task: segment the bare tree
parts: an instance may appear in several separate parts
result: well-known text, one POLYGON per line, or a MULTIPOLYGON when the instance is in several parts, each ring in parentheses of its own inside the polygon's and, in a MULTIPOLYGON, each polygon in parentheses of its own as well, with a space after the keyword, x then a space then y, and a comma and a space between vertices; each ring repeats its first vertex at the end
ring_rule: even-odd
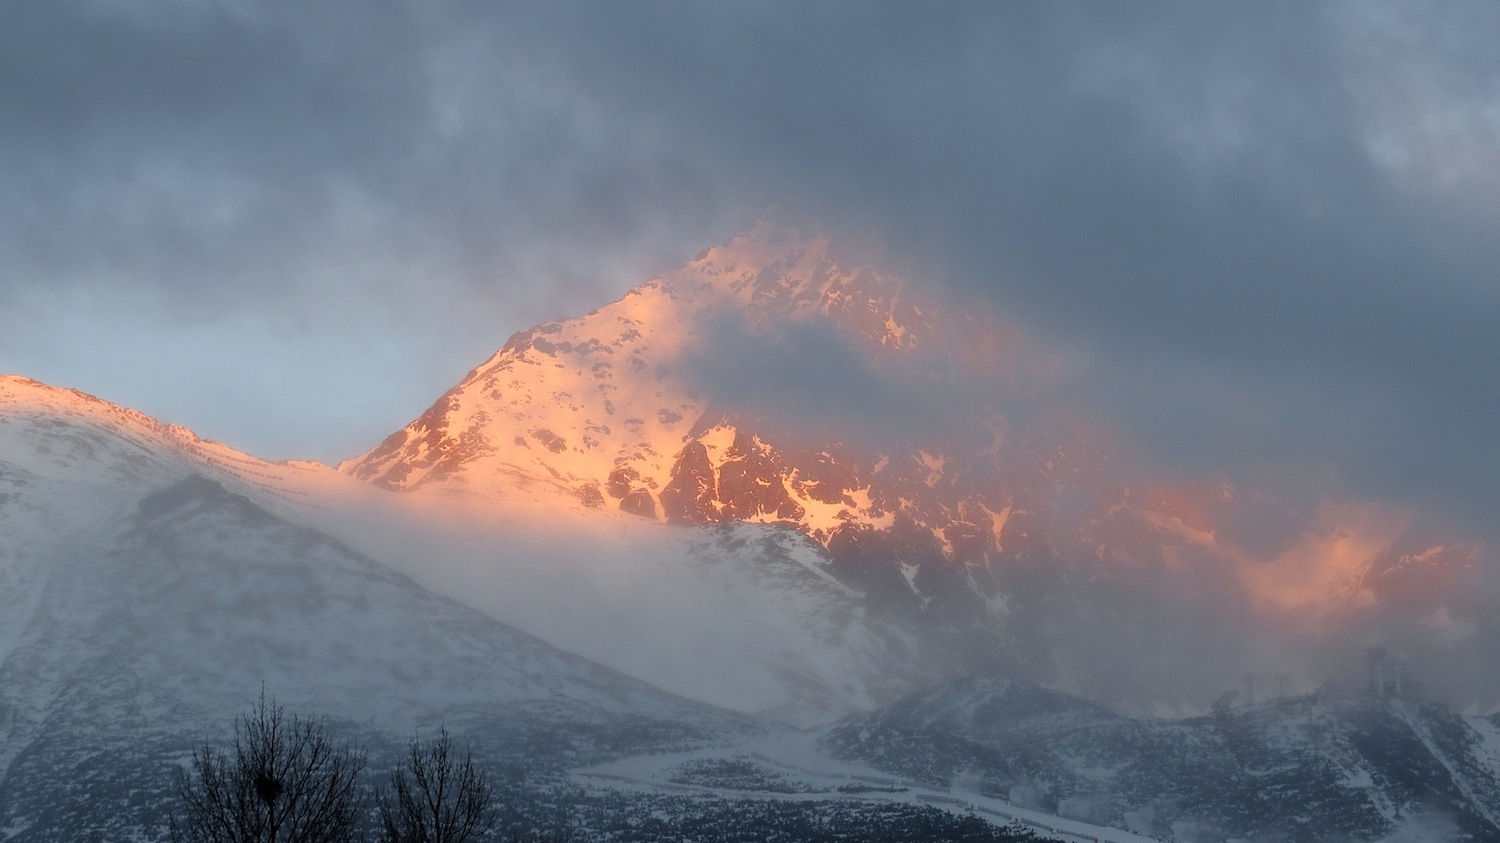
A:
POLYGON ((191 773, 184 773, 177 786, 181 805, 170 821, 173 843, 340 843, 357 840, 363 800, 356 781, 366 762, 362 751, 334 745, 318 723, 286 714, 284 708, 267 699, 263 691, 257 706, 236 721, 233 751, 205 746, 193 753, 191 773))
POLYGON ((411 742, 406 765, 392 771, 389 787, 377 796, 384 842, 389 843, 462 843, 488 834, 496 822, 493 808, 494 790, 486 773, 477 768, 469 751, 465 749, 462 759, 457 758, 450 735, 444 727, 435 739, 425 744, 415 739, 411 742))

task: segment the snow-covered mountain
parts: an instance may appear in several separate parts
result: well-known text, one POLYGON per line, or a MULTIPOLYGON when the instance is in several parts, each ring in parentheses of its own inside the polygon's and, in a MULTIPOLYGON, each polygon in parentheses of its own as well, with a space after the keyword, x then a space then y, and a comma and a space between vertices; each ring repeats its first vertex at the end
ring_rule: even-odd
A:
MULTIPOLYGON (((874 707, 942 676, 947 658, 924 647, 910 627, 867 609, 859 595, 829 574, 830 561, 820 546, 784 528, 767 525, 723 525, 686 530, 562 504, 546 490, 469 510, 442 494, 392 495, 315 463, 268 463, 89 396, 15 377, 0 377, 0 481, 7 484, 0 572, 19 578, 38 565, 50 542, 92 533, 135 499, 192 476, 203 476, 291 523, 325 533, 421 584, 577 653, 672 691, 736 710, 807 724, 874 707)), ((2 625, 23 615, 6 611, 2 625)))
MULTIPOLYGON (((806 416, 777 416, 778 407, 754 404, 743 392, 764 387, 755 378, 776 376, 787 361, 769 353, 769 343, 830 330, 825 352, 870 355, 897 372, 907 358, 933 349, 972 360, 1003 343, 1003 327, 976 319, 947 320, 908 302, 902 280, 840 262, 826 237, 804 239, 765 223, 726 245, 705 251, 685 267, 632 289, 622 299, 580 318, 552 322, 518 333, 414 422, 368 453, 339 465, 340 470, 387 488, 409 490, 436 485, 481 497, 507 494, 516 479, 549 483, 591 505, 618 508, 675 524, 725 520, 792 524, 826 544, 846 526, 892 526, 899 512, 921 517, 933 494, 904 494, 945 481, 942 505, 950 519, 929 525, 936 540, 952 548, 942 532, 956 514, 954 476, 980 470, 942 471, 947 457, 915 442, 901 453, 864 453, 851 433, 863 427, 856 418, 838 418, 840 431, 795 429, 806 416), (728 365, 740 381, 723 383, 728 365), (961 335, 964 349, 950 348, 961 335)), ((988 511, 988 548, 997 547, 1008 516, 988 511)), ((992 429, 979 452, 993 458, 1004 431, 992 429)), ((826 361, 796 360, 806 371, 826 361)), ((795 384, 774 384, 793 393, 795 384)))
MULTIPOLYGON (((1356 501, 1310 501, 1295 506, 1266 491, 1154 472, 1113 441, 1106 427, 1049 398, 1059 356, 991 312, 935 303, 919 284, 859 264, 825 236, 799 234, 766 222, 585 316, 547 323, 518 333, 411 424, 338 469, 386 489, 458 497, 482 508, 523 496, 670 524, 765 523, 789 526, 824 547, 832 561, 826 569, 883 615, 914 624, 965 672, 1004 672, 1102 699, 1137 705, 1197 706, 1248 669, 1290 670, 1314 679, 1327 665, 1289 664, 1307 652, 1303 642, 1247 648, 1251 629, 1324 633, 1328 617, 1374 629, 1384 621, 1366 570, 1388 558, 1427 558, 1421 613, 1449 612, 1453 629, 1486 616, 1463 602, 1462 563, 1481 549, 1415 529, 1416 515, 1356 501)), ((1402 645, 1425 646, 1420 624, 1406 623, 1402 645)))
POLYGON ((398 742, 415 730, 447 722, 490 751, 493 762, 528 753, 574 763, 647 748, 702 745, 759 729, 747 720, 677 697, 553 647, 446 598, 439 597, 325 535, 290 523, 198 474, 141 497, 125 490, 74 483, 10 467, 6 471, 4 581, 0 651, 0 829, 15 840, 116 839, 162 821, 178 764, 192 747, 224 737, 228 722, 264 689, 295 710, 326 718, 344 736, 380 747, 398 742), (62 500, 77 519, 68 533, 40 534, 35 513, 58 510, 62 500), (526 734, 574 736, 562 742, 527 740, 526 734))
MULTIPOLYGON (((1493 827, 1490 727, 1431 707, 1328 699, 1307 704, 1355 755, 1289 746, 1284 705, 1200 720, 1130 720, 1102 709, 1194 713, 1249 672, 1290 674, 1297 693, 1384 642, 1416 654, 1433 691, 1481 707, 1500 677, 1476 658, 1500 632, 1500 615, 1482 584, 1484 548, 1453 540, 1410 511, 1329 498, 1296 508, 1270 492, 1163 475, 1127 457, 1105 428, 1047 397, 1051 357, 992 314, 934 306, 914 284, 847 260, 827 237, 790 234, 767 223, 588 315, 524 330, 404 430, 336 469, 316 463, 270 463, 81 393, 0 375, 0 839, 105 838, 149 820, 161 805, 165 771, 265 688, 377 749, 424 723, 455 724, 496 762, 550 770, 637 752, 698 751, 687 767, 740 770, 739 744, 769 721, 811 726, 876 710, 826 746, 923 780, 928 808, 944 776, 1015 788, 1033 815, 1073 813, 1074 829, 1131 822, 1153 834, 1284 832, 1243 819, 1266 805, 1240 793, 1279 769, 1320 792, 1365 840, 1396 829, 1421 800, 1436 801, 1466 833, 1493 827), (950 685, 884 709, 910 693, 971 674, 1004 675, 1075 693, 1092 704, 1019 685, 950 685), (1222 802, 1151 790, 1186 770, 1239 794, 1222 802), (1340 769, 1377 782, 1364 798, 1327 778, 1340 769), (1380 747, 1418 740, 1430 749, 1390 760, 1380 747), (994 709, 1009 726, 992 735, 970 715, 994 709), (1010 710, 1017 694, 1049 712, 1040 719, 1010 710), (1399 788, 1397 767, 1410 761, 1426 772, 1399 788), (1190 757, 1147 752, 1177 742, 1190 757), (902 757, 893 746, 932 744, 902 757)), ((823 791, 947 829, 904 790, 858 795, 821 784, 823 791)), ((667 805, 682 784, 634 782, 667 805)))

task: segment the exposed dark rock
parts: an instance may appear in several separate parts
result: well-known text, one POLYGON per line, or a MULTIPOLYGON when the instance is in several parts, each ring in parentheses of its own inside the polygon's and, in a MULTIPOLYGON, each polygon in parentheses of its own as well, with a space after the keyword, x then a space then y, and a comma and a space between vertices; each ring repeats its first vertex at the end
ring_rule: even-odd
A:
POLYGON ((659 517, 656 501, 647 489, 638 488, 630 491, 620 501, 619 508, 623 511, 655 520, 659 517))
POLYGON ((700 524, 718 520, 717 489, 714 470, 705 447, 701 442, 694 440, 688 443, 679 454, 672 470, 671 478, 660 494, 663 513, 669 523, 684 524, 700 524))
POLYGON ((782 479, 783 469, 773 450, 758 444, 754 435, 743 431, 737 431, 734 442, 719 470, 718 486, 722 517, 726 520, 747 520, 762 514, 790 512, 790 508, 784 508, 791 501, 782 479))
POLYGON ((586 506, 593 508, 604 506, 605 500, 597 484, 590 483, 583 486, 578 489, 578 494, 581 501, 586 506))
POLYGON ((530 431, 530 435, 550 451, 554 453, 559 453, 566 449, 567 445, 565 439, 548 429, 540 428, 530 431))
POLYGON ((620 465, 611 471, 606 484, 605 490, 611 497, 622 498, 627 496, 640 478, 639 472, 633 467, 626 465, 620 465))

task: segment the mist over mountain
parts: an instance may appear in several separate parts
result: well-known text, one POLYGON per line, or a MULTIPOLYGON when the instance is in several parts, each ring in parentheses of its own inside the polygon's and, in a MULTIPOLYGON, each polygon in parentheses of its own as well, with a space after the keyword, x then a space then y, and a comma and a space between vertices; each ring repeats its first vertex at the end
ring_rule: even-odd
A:
POLYGON ((0 373, 0 467, 0 841, 163 840, 159 819, 191 746, 211 742, 263 691, 371 752, 376 778, 404 741, 446 722, 506 784, 507 836, 646 843, 945 839, 1360 843, 1500 839, 1493 715, 1500 703, 1500 413, 1496 219, 1500 216, 1500 6, 1476 0, 1219 3, 828 3, 167 2, 10 0, 0 42, 0 373))
POLYGON ((223 739, 227 720, 262 692, 325 723, 340 739, 366 744, 378 759, 391 759, 410 735, 445 723, 463 732, 495 770, 520 763, 544 769, 609 757, 633 748, 709 746, 761 728, 743 717, 671 695, 540 641, 454 600, 438 596, 324 533, 287 519, 255 461, 163 425, 83 396, 8 377, 1 382, 0 536, 0 837, 19 841, 158 839, 175 804, 175 775, 193 749, 223 739))
POLYGON ((1489 609, 1496 593, 1483 545, 1441 524, 1441 515, 1381 501, 1348 499, 1296 472, 1254 486, 1152 466, 1144 450, 1089 413, 1064 348, 1022 331, 991 308, 947 300, 920 282, 869 266, 831 235, 768 221, 589 314, 521 331, 405 429, 339 469, 393 491, 440 490, 474 500, 502 499, 519 477, 596 507, 676 525, 752 522, 789 526, 826 548, 834 574, 883 613, 918 625, 967 671, 999 671, 1138 710, 1200 711, 1223 689, 1241 686, 1245 673, 1288 677, 1307 690, 1357 668, 1368 646, 1396 646, 1424 664, 1431 691, 1460 706, 1493 707, 1500 675, 1472 668, 1496 632, 1489 609))
POLYGON ((1476 718, 1497 701, 1497 594, 1486 545, 1459 536, 1438 513, 1320 490, 1303 476, 1254 486, 1162 468, 1078 398, 1067 355, 987 307, 960 307, 826 233, 768 221, 588 314, 522 330, 404 429, 336 468, 312 462, 270 463, 105 401, 17 376, 0 376, 0 818, 9 840, 99 839, 160 823, 171 805, 170 770, 261 687, 386 757, 409 732, 449 723, 522 782, 526 803, 567 806, 585 827, 652 810, 689 829, 744 799, 770 800, 757 829, 807 821, 784 792, 828 794, 819 828, 851 809, 949 831, 953 811, 983 811, 1054 832, 1217 840, 1227 835, 1344 833, 1369 841, 1430 821, 1477 840, 1495 829, 1493 723, 1476 718), (1274 803, 1313 824, 1261 823, 1263 777, 1280 763, 1317 798, 1274 803), (998 738, 986 713, 1021 699, 1083 720, 1009 724, 998 738), (1401 679, 1381 698, 1372 646, 1402 665, 1401 679), (840 789, 852 774, 881 783, 876 791, 840 789), (939 739, 922 754, 899 749, 917 735, 939 739), (1287 737, 1304 714, 1325 731, 1287 737))

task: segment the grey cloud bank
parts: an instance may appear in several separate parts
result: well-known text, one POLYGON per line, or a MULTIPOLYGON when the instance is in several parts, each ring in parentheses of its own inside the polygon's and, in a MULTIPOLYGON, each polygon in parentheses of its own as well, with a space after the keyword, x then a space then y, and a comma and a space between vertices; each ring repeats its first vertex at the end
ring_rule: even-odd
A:
POLYGON ((1346 490, 1436 507, 1482 527, 1500 490, 1496 332, 1495 168, 1500 74, 1491 53, 1498 13, 1482 4, 951 4, 324 4, 20 4, 0 37, 0 191, 0 368, 94 391, 266 456, 348 457, 398 427, 519 327, 594 307, 731 234, 772 204, 880 244, 889 259, 957 301, 981 296, 1085 359, 1074 394, 1169 464, 1252 479, 1269 465, 1309 468, 1346 490), (160 361, 146 369, 99 363, 103 355, 160 361), (73 351, 99 335, 119 338, 95 355, 73 351))

